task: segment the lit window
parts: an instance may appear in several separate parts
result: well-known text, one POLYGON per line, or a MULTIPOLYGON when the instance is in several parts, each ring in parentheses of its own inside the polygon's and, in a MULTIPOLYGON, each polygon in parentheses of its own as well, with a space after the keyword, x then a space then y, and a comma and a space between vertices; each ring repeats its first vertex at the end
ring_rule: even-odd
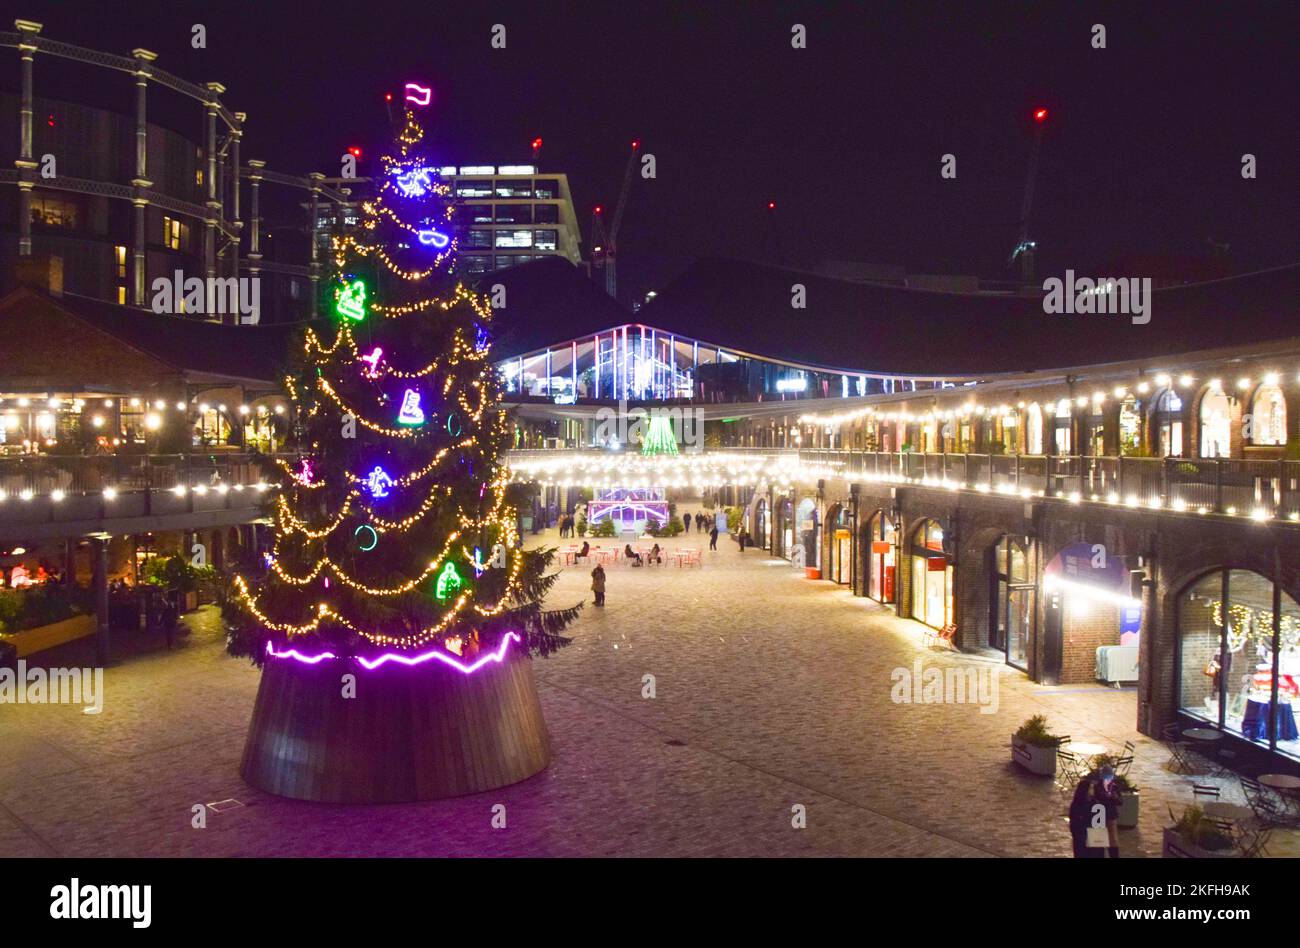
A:
POLYGON ((496 248, 527 248, 533 245, 533 232, 529 230, 498 230, 496 234, 495 244, 496 248))
POLYGON ((1253 443, 1259 445, 1285 445, 1287 441, 1286 416, 1286 408, 1284 396, 1280 387, 1274 384, 1265 384, 1260 387, 1253 400, 1251 414, 1251 433, 1253 443))
POLYGON ((163 245, 170 249, 181 250, 186 228, 179 220, 164 215, 163 222, 163 245))
POLYGON ((114 249, 117 272, 118 279, 125 279, 126 275, 126 247, 122 245, 116 245, 114 249))
POLYGON ((535 233, 535 240, 534 245, 536 249, 553 251, 557 249, 558 243, 558 231, 554 230, 537 230, 535 233))
POLYGON ((77 205, 71 201, 42 195, 34 194, 32 198, 31 217, 33 223, 51 227, 57 227, 73 229, 77 227, 77 205))

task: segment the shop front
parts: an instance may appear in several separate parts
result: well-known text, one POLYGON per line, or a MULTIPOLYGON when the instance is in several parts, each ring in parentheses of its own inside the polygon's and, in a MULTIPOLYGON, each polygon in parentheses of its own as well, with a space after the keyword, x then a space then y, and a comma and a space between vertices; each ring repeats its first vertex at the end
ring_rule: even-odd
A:
POLYGON ((826 578, 840 585, 848 585, 852 583, 853 559, 852 555, 853 539, 852 521, 849 508, 844 505, 835 505, 828 514, 829 550, 829 569, 826 578))
POLYGON ((1177 599, 1179 709, 1205 726, 1210 726, 1294 762, 1300 759, 1300 743, 1294 709, 1300 702, 1300 605, 1266 577, 1248 570, 1228 569, 1214 571, 1189 584, 1177 599))
POLYGON ((888 513, 882 510, 875 513, 870 520, 868 528, 869 558, 867 593, 870 598, 882 603, 895 603, 897 550, 897 534, 895 525, 888 513))
POLYGON ((993 582, 993 594, 991 598, 990 646, 1004 652, 1007 664, 1024 671, 1028 671, 1036 618, 1037 588, 1034 564, 1033 542, 1030 538, 1008 535, 1000 538, 991 552, 991 575, 993 582))
POLYGON ((944 531, 936 520, 925 520, 917 528, 913 536, 911 552, 911 617, 939 630, 953 621, 953 589, 954 571, 950 558, 944 551, 944 531))

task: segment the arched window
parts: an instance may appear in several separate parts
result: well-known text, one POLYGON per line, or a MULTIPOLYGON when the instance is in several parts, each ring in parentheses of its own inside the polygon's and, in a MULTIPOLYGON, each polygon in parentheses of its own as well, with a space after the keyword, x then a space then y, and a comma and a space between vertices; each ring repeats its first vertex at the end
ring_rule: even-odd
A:
POLYGON ((1226 458, 1231 456, 1231 401, 1224 392, 1211 389, 1202 397, 1200 409, 1200 456, 1204 458, 1226 458))
POLYGON ((1130 394, 1122 402, 1119 414, 1119 437, 1121 453, 1127 455, 1136 453, 1140 450, 1142 443, 1141 418, 1141 406, 1137 399, 1130 394))
POLYGON ((1153 422, 1154 431, 1156 436, 1155 453, 1160 456, 1183 456, 1183 446, 1182 400, 1172 388, 1166 388, 1157 396, 1154 403, 1153 422))
POLYGON ((1300 759, 1300 744, 1292 704, 1300 702, 1300 605, 1283 591, 1280 596, 1281 612, 1274 617, 1272 581, 1261 575, 1247 570, 1218 570, 1189 585, 1179 597, 1177 618, 1180 648, 1179 689, 1181 711, 1266 746, 1276 739, 1276 750, 1300 759), (1276 734, 1270 734, 1269 718, 1273 718, 1276 734))
POLYGON ((870 568, 868 580, 868 596, 883 603, 893 602, 895 598, 897 541, 894 523, 884 511, 878 511, 871 519, 868 534, 870 568))
POLYGON ((1073 443, 1072 436, 1073 424, 1071 404, 1068 399, 1061 399, 1055 407, 1053 418, 1053 436, 1051 446, 1055 455, 1064 456, 1073 454, 1073 443))
POLYGON ((1026 438, 1026 453, 1030 455, 1043 455, 1043 416, 1041 408, 1038 403, 1033 403, 1028 406, 1027 415, 1026 438))
POLYGON ((935 628, 941 628, 952 620, 953 567, 943 550, 944 533, 940 524, 933 520, 925 520, 917 527, 912 539, 912 587, 911 591, 912 617, 935 628))
POLYGON ((1259 387, 1252 402, 1251 413, 1251 428, 1252 442, 1257 445, 1285 445, 1287 441, 1287 424, 1285 400, 1281 388, 1275 384, 1264 384, 1259 387))

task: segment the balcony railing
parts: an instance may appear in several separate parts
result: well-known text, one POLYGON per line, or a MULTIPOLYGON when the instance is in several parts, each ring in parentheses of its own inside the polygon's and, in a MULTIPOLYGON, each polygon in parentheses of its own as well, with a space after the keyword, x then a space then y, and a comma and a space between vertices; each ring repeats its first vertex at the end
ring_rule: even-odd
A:
POLYGON ((119 517, 168 515, 257 506, 264 494, 268 476, 259 461, 268 455, 219 454, 201 455, 28 456, 0 458, 0 519, 9 524, 62 522, 119 517))
POLYGON ((963 488, 1000 493, 1104 502, 1138 508, 1155 508, 1202 513, 1236 514, 1255 518, 1300 520, 1300 461, 1278 460, 1011 455, 890 453, 818 449, 800 450, 801 459, 836 466, 850 477, 963 488))

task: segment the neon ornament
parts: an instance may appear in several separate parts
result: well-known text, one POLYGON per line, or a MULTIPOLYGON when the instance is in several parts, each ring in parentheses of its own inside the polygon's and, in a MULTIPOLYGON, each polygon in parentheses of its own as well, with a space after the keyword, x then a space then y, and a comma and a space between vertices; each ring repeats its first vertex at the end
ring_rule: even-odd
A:
POLYGON ((378 539, 378 535, 374 528, 369 525, 360 525, 354 532, 354 537, 359 536, 364 532, 367 532, 370 538, 370 543, 367 547, 359 540, 359 549, 364 552, 368 552, 374 549, 377 545, 378 539))
POLYGON ((417 106, 428 106, 431 102, 432 91, 431 87, 423 87, 415 83, 406 83, 404 87, 404 97, 405 101, 417 106))
POLYGON ((381 499, 389 496, 389 489, 394 483, 392 479, 381 466, 376 466, 367 477, 367 486, 374 498, 381 499))
POLYGON ((437 249, 442 249, 448 246, 450 239, 447 235, 441 233, 435 230, 418 230, 418 234, 421 244, 430 245, 437 249))
POLYGON ((446 426, 449 434, 453 437, 457 437, 462 433, 463 429, 455 413, 453 412, 448 414, 446 426))
POLYGON ((313 483, 314 474, 311 460, 304 458, 301 463, 301 467, 298 473, 294 475, 295 480, 304 485, 309 485, 313 483))
MULTIPOLYGON (((367 670, 373 670, 390 661, 410 667, 419 665, 432 660, 441 662, 467 675, 475 672, 490 662, 499 663, 503 661, 511 643, 523 641, 517 633, 510 632, 505 635, 496 651, 483 656, 472 663, 465 663, 442 648, 437 648, 412 656, 388 651, 373 659, 357 656, 355 660, 367 670)), ((269 657, 293 659, 302 663, 312 665, 338 657, 335 653, 324 652, 313 655, 306 655, 292 648, 276 652, 273 643, 268 642, 266 651, 269 657)))
POLYGON ((336 305, 336 312, 341 316, 358 321, 364 319, 366 290, 364 282, 360 280, 356 280, 344 286, 339 293, 336 305))
POLYGON ((397 420, 399 424, 410 426, 422 425, 425 421, 425 416, 421 406, 419 393, 413 389, 407 389, 404 394, 403 401, 397 420))
POLYGON ((429 169, 424 168, 418 168, 403 175, 398 175, 396 180, 399 188, 405 197, 417 197, 425 195, 432 186, 429 169))
POLYGON ((435 589, 435 597, 441 601, 445 601, 455 589, 460 589, 464 584, 453 563, 449 561, 445 565, 438 577, 435 589))
POLYGON ((473 555, 468 557, 474 569, 475 578, 481 577, 484 571, 488 568, 488 564, 483 561, 481 548, 477 547, 473 550, 473 555))
POLYGON ((360 357, 360 361, 367 363, 369 368, 362 373, 367 377, 373 379, 378 378, 379 374, 379 364, 382 359, 383 353, 382 348, 375 347, 370 354, 360 357))

